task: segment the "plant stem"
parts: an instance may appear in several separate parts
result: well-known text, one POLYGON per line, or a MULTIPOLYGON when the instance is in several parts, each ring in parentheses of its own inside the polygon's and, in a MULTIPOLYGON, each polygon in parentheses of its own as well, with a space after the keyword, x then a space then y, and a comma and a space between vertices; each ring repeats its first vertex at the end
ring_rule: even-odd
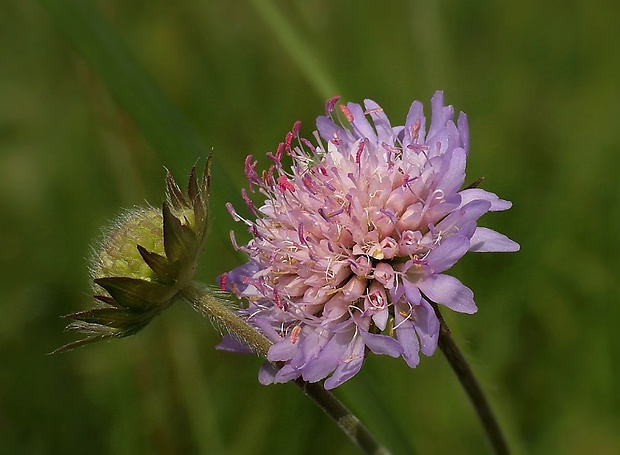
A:
POLYGON ((327 414, 334 420, 341 429, 361 450, 364 454, 381 455, 389 455, 389 451, 379 443, 369 431, 351 411, 342 404, 332 393, 325 389, 321 383, 310 383, 298 378, 294 383, 308 396, 327 414))
MULTIPOLYGON (((272 343, 230 308, 230 304, 222 298, 218 297, 216 292, 204 285, 196 283, 182 290, 181 294, 193 307, 197 311, 228 331, 233 336, 252 348, 256 353, 266 358, 268 350, 272 343)), ((365 455, 388 455, 389 451, 379 443, 369 431, 350 410, 343 405, 333 394, 325 389, 321 383, 309 383, 298 378, 294 383, 321 408, 336 423, 352 442, 356 444, 365 455)))
POLYGON ((248 346, 260 356, 265 357, 272 343, 231 309, 231 304, 224 299, 222 295, 205 285, 195 283, 181 290, 181 295, 189 302, 198 313, 208 318, 218 326, 224 329, 228 332, 236 339, 248 346))
POLYGON ((439 346, 472 402, 480 420, 495 452, 498 455, 509 455, 510 452, 506 440, 499 426, 499 424, 481 387, 474 375, 469 365, 452 337, 451 332, 444 319, 436 303, 430 302, 440 323, 439 346))

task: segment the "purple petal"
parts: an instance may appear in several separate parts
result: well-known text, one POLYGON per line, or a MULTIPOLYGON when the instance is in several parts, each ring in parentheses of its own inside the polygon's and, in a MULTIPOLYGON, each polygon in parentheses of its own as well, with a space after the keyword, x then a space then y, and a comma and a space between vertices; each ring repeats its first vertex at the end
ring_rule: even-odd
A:
POLYGON ((261 366, 259 371, 258 378, 260 383, 264 385, 269 385, 274 383, 276 374, 278 370, 274 365, 268 362, 264 362, 261 366))
POLYGON ((419 364, 419 341, 411 318, 406 321, 402 313, 407 314, 408 305, 400 303, 395 314, 395 318, 397 338, 403 348, 403 352, 402 356, 409 367, 414 368, 419 364))
POLYGON ((482 227, 478 227, 470 240, 471 245, 469 251, 476 252, 514 252, 519 251, 520 247, 519 244, 513 241, 506 236, 490 229, 482 227))
POLYGON ((440 274, 430 276, 418 283, 418 287, 430 300, 443 305, 455 311, 463 313, 472 314, 476 312, 477 308, 473 299, 473 292, 465 286, 457 279, 451 276, 440 274))
POLYGON ((469 130, 468 122, 466 114, 462 112, 460 112, 458 117, 457 124, 458 129, 462 143, 462 147, 468 155, 470 143, 469 130))
POLYGON ((471 238, 475 232, 477 228, 477 223, 474 221, 470 221, 460 226, 459 231, 458 230, 459 234, 460 235, 469 239, 471 244, 471 238))
POLYGON ((300 336, 298 340, 295 344, 298 346, 296 351, 289 363, 292 367, 300 369, 304 368, 309 361, 317 357, 322 349, 329 340, 330 338, 329 330, 314 329, 308 330, 304 330, 304 334, 300 336))
MULTIPOLYGON (((274 343, 274 344, 280 342, 282 338, 279 333, 274 327, 269 319, 264 317, 259 316, 251 317, 251 322, 254 326, 258 328, 264 336, 274 343)), ((251 306, 248 310, 248 314, 251 314, 250 310, 253 308, 251 306)))
POLYGON ((365 345, 363 339, 359 336, 354 337, 347 354, 347 358, 342 361, 331 376, 325 381, 324 385, 325 389, 330 390, 340 385, 355 375, 360 370, 364 360, 364 349, 365 345))
POLYGON ((408 302, 412 305, 416 305, 420 302, 421 298, 420 292, 417 286, 413 283, 407 280, 405 275, 403 278, 403 282, 402 286, 404 287, 404 292, 408 302))
POLYGON ((274 344, 269 348, 267 358, 268 360, 273 362, 290 360, 294 356, 298 349, 298 345, 293 343, 287 338, 286 338, 281 341, 274 344))
POLYGON ((302 372, 304 380, 311 382, 315 382, 324 378, 337 368, 338 364, 346 357, 347 348, 354 334, 354 331, 349 332, 335 333, 315 358, 310 360, 304 367, 302 372))
POLYGON ((220 343, 216 347, 216 349, 224 351, 240 353, 246 354, 250 354, 254 352, 250 347, 233 337, 229 334, 224 334, 220 343))
POLYGON ((238 292, 242 292, 248 287, 248 278, 253 276, 258 271, 260 267, 255 261, 250 261, 233 269, 225 274, 218 276, 217 282, 224 285, 224 290, 231 292, 238 290, 238 292))
POLYGON ((451 194, 446 196, 445 200, 438 204, 431 206, 429 210, 426 213, 423 219, 428 221, 421 221, 424 225, 428 224, 430 220, 438 220, 443 218, 447 215, 453 212, 458 209, 461 205, 461 198, 460 194, 456 193, 451 194))
POLYGON ((284 383, 293 380, 297 379, 301 374, 300 369, 293 368, 290 364, 286 364, 276 372, 273 383, 284 383))
POLYGON ((344 140, 348 138, 350 134, 348 131, 334 124, 332 120, 328 117, 323 116, 319 116, 316 121, 317 130, 319 131, 320 135, 325 141, 330 142, 337 137, 344 140))
POLYGON ((501 211, 506 210, 512 207, 512 202, 500 199, 496 194, 484 190, 480 188, 469 188, 458 193, 462 196, 461 206, 464 206, 470 202, 476 200, 484 200, 489 202, 492 204, 488 211, 501 211))
POLYGON ((447 153, 444 157, 444 162, 442 166, 441 178, 437 184, 437 189, 441 189, 447 196, 457 191, 463 184, 465 179, 466 157, 465 151, 461 148, 457 148, 452 151, 447 153))
POLYGON ((384 330, 387 325, 387 323, 389 316, 389 311, 387 305, 385 308, 376 312, 372 315, 372 319, 373 321, 377 326, 380 330, 384 330))
POLYGON ((489 211, 491 204, 489 201, 483 200, 474 200, 460 207, 445 218, 435 227, 437 231, 441 231, 443 232, 448 231, 455 226, 459 226, 467 222, 476 220, 489 211))
POLYGON ((431 123, 426 141, 429 146, 434 146, 433 142, 436 135, 437 135, 444 129, 447 124, 453 117, 454 111, 452 106, 444 106, 444 97, 442 91, 437 91, 431 99, 432 115, 431 123))
POLYGON ((390 336, 379 334, 374 334, 360 328, 360 334, 366 346, 374 353, 388 355, 392 357, 398 357, 403 353, 403 349, 399 342, 390 336))
POLYGON ((412 132, 416 122, 419 122, 419 126, 418 139, 415 143, 423 143, 426 135, 426 119, 423 113, 423 104, 418 101, 414 101, 411 106, 406 118, 404 138, 405 140, 405 145, 409 144, 414 141, 412 137, 412 132))
POLYGON ((440 325, 434 310, 426 300, 422 299, 420 305, 418 305, 414 308, 415 314, 415 319, 414 326, 420 341, 421 349, 422 353, 430 357, 435 352, 438 342, 440 325))
POLYGON ((470 245, 470 241, 466 237, 456 234, 458 235, 453 235, 445 240, 438 246, 429 253, 426 259, 429 265, 435 273, 440 273, 452 267, 469 249, 470 245))
POLYGON ((351 123, 353 127, 354 134, 358 137, 365 137, 369 139, 373 144, 377 144, 377 136, 375 132, 370 123, 364 114, 364 111, 360 105, 355 103, 348 103, 347 107, 349 111, 353 117, 351 123))
POLYGON ((369 112, 377 131, 378 139, 378 143, 385 142, 389 144, 393 142, 393 131, 388 118, 381 107, 374 101, 367 98, 364 103, 367 112, 369 112))
POLYGON ((443 155, 457 148, 461 148, 461 139, 457 128, 452 120, 448 120, 443 128, 439 129, 436 134, 432 136, 429 134, 426 143, 429 148, 428 154, 431 158, 434 157, 443 155))
MULTIPOLYGON (((392 302, 398 302, 404 294, 405 292, 405 287, 404 285, 397 282, 396 286, 394 288, 389 290, 389 295, 392 302)), ((413 286, 415 285, 410 284, 413 286)))

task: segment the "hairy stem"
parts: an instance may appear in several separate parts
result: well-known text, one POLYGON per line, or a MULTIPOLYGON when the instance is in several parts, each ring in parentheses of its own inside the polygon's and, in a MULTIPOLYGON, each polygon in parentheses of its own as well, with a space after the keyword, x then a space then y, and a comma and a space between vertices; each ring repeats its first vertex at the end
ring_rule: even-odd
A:
POLYGON ((181 295, 189 302, 198 313, 208 318, 219 327, 225 330, 238 340, 249 347, 262 357, 266 357, 268 350, 272 343, 231 309, 231 304, 224 299, 222 295, 207 286, 195 283, 181 290, 181 295))
MULTIPOLYGON (((182 296, 190 303, 196 311, 210 319, 219 326, 227 330, 230 334, 250 347, 262 357, 266 357, 272 343, 232 310, 229 303, 207 286, 195 283, 181 291, 182 296)), ((374 455, 386 455, 390 452, 378 443, 376 439, 351 411, 347 408, 330 392, 325 389, 321 383, 309 383, 298 378, 294 383, 321 408, 361 450, 363 454, 374 455)))
POLYGON ((439 346, 469 397, 475 409, 487 435, 494 450, 497 455, 508 455, 510 452, 506 441, 498 422, 482 389, 479 383, 475 377, 469 365, 452 337, 451 332, 444 319, 437 305, 431 302, 440 324, 439 346))

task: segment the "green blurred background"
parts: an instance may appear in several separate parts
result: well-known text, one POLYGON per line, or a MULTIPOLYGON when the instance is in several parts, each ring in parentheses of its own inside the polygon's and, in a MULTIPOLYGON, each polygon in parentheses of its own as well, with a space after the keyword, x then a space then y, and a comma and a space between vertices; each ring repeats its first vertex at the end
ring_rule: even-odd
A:
MULTIPOLYGON (((45 354, 72 339, 59 315, 91 306, 87 259, 101 229, 124 208, 162 201, 164 165, 182 181, 197 159, 214 150, 213 228, 199 275, 207 282, 242 261, 229 246, 228 231, 236 227, 223 207, 226 200, 238 204, 245 155, 273 151, 295 120, 301 119, 308 137, 327 97, 339 94, 348 101, 377 100, 396 124, 401 124, 414 98, 428 104, 435 89, 444 89, 447 101, 470 116, 472 147, 468 168, 469 181, 485 175, 484 187, 514 202, 512 211, 485 216, 484 222, 521 243, 519 254, 469 255, 452 272, 475 291, 480 312, 475 316, 446 314, 449 324, 489 395, 516 454, 620 454, 619 230, 620 72, 619 10, 614 2, 566 1, 346 1, 188 0, 183 2, 123 0, 3 0, 0 12, 0 454, 349 454, 357 452, 330 420, 292 385, 260 386, 256 379, 260 359, 214 351, 219 333, 189 308, 175 306, 136 337, 92 346, 55 357, 45 354)), ((371 357, 358 375, 336 392, 395 454, 490 453, 471 406, 440 352, 412 371, 399 359, 371 357)))

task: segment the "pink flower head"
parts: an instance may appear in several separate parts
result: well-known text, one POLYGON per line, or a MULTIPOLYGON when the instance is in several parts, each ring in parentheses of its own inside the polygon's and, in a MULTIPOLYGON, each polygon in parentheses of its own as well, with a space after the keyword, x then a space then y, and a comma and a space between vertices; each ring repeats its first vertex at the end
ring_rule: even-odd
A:
MULTIPOLYGON (((498 232, 476 225, 478 218, 489 211, 507 210, 512 204, 481 188, 463 188, 469 136, 466 116, 461 112, 455 124, 453 106, 444 106, 442 91, 432 97, 432 115, 428 129, 421 102, 413 102, 404 125, 393 127, 380 106, 368 99, 363 106, 351 103, 339 107, 350 126, 345 128, 332 116, 336 100, 326 103, 327 116, 317 118, 316 145, 300 137, 298 123, 275 154, 268 154, 273 165, 259 177, 252 157, 247 158, 245 168, 252 193, 257 189, 267 198, 259 209, 244 191, 243 196, 256 221, 245 220, 229 205, 233 218, 246 223, 253 238, 240 249, 250 257, 246 264, 222 276, 221 284, 248 302, 241 312, 274 343, 259 377, 262 383, 284 382, 301 377, 308 382, 323 380, 327 389, 338 386, 358 372, 368 351, 403 358, 411 368, 419 364, 419 352, 432 356, 438 342, 439 322, 429 301, 439 303, 455 311, 472 314, 477 310, 471 290, 445 272, 467 252, 517 252, 519 245, 498 232), (284 168, 282 161, 285 154, 293 160, 290 170, 284 168)), ((228 339, 224 346, 236 348, 228 339)))

